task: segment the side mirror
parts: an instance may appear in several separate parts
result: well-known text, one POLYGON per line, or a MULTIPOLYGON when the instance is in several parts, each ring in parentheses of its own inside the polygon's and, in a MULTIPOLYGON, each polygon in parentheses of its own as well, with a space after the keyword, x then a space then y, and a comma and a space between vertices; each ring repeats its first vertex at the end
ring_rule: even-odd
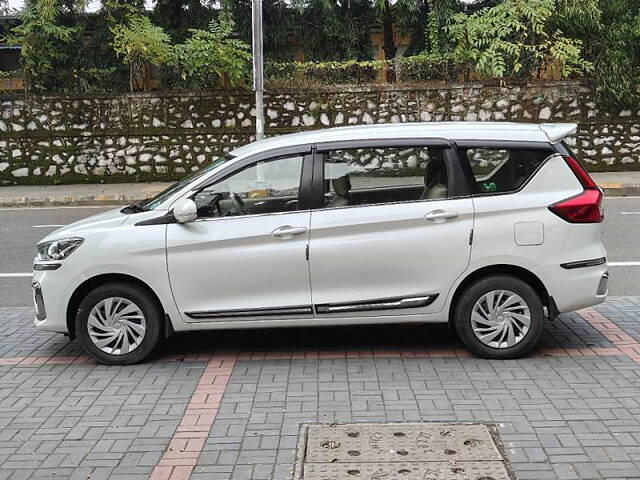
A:
POLYGON ((196 220, 197 216, 197 207, 194 201, 190 199, 181 199, 173 204, 173 214, 175 218, 178 223, 187 223, 196 220))

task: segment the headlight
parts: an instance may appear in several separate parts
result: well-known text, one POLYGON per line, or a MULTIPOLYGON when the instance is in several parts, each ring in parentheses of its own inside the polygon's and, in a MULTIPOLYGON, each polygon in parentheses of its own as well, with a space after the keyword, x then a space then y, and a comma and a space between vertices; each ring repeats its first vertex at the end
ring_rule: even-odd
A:
POLYGON ((61 239, 42 243, 37 246, 37 261, 56 261, 65 259, 67 257, 83 243, 84 239, 77 237, 61 239))

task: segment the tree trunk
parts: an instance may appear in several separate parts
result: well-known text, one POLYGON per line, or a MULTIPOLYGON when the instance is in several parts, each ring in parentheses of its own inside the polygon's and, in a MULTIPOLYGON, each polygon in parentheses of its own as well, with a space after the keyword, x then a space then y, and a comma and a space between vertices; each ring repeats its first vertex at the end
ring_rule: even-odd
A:
MULTIPOLYGON (((396 55, 397 49, 394 42, 393 22, 393 18, 391 10, 391 6, 389 0, 384 0, 382 25, 383 29, 383 48, 385 59, 389 61, 394 59, 396 55)), ((392 69, 387 69, 387 82, 391 83, 395 83, 395 71, 393 67, 392 69)))

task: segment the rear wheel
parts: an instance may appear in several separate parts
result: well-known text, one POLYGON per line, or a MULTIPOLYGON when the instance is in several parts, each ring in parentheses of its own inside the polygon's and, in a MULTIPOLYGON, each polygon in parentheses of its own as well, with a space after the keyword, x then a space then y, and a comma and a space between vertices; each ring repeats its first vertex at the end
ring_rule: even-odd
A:
POLYGON ((80 304, 76 316, 76 334, 85 351, 92 357, 101 363, 119 365, 125 365, 139 363, 148 357, 160 342, 162 326, 162 310, 156 299, 140 286, 130 283, 110 283, 98 287, 89 293, 80 304))
POLYGON ((538 295, 530 285, 516 277, 508 275, 495 275, 478 280, 470 285, 459 298, 454 315, 455 328, 464 344, 476 355, 486 358, 503 359, 518 358, 528 353, 536 344, 542 332, 544 318, 543 305, 538 295))

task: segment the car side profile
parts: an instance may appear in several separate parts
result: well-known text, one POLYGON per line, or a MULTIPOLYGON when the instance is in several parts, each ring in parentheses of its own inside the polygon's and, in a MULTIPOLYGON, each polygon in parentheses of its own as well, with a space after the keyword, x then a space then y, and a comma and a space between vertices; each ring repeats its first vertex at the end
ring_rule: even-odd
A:
POLYGON ((77 337, 89 355, 106 364, 131 364, 145 360, 162 340, 177 332, 220 329, 401 323, 450 323, 471 352, 486 358, 518 358, 534 348, 546 319, 605 301, 608 278, 605 249, 600 238, 602 192, 574 157, 564 139, 576 131, 576 124, 527 124, 495 122, 440 122, 342 127, 274 137, 243 146, 189 176, 153 198, 77 222, 51 233, 38 244, 33 276, 36 327, 77 337))

